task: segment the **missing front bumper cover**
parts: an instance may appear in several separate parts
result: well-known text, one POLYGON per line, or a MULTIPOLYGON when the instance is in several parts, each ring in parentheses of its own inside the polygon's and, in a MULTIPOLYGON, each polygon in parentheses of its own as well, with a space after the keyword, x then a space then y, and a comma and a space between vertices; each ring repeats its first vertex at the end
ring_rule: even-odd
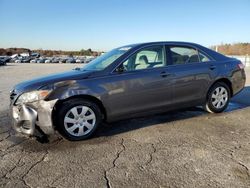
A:
POLYGON ((35 130, 35 126, 37 117, 37 111, 30 107, 25 105, 20 105, 22 106, 14 106, 13 109, 13 123, 14 129, 18 132, 25 133, 23 134, 33 135, 35 130))
POLYGON ((57 100, 49 101, 44 101, 42 100, 40 101, 28 104, 24 104, 17 106, 11 106, 11 114, 13 121, 13 126, 16 131, 22 133, 29 135, 35 135, 37 131, 36 132, 37 128, 35 127, 39 127, 40 130, 47 135, 49 134, 53 134, 54 133, 54 129, 52 121, 52 114, 53 108, 57 100))

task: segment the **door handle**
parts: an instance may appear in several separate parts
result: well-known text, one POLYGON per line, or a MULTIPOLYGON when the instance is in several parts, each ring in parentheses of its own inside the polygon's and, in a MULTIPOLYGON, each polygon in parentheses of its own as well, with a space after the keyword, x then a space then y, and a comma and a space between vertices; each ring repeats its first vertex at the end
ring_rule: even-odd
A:
POLYGON ((212 70, 216 69, 216 66, 215 65, 211 65, 209 66, 210 70, 212 70))
POLYGON ((164 71, 160 73, 161 78, 162 77, 166 77, 171 75, 171 73, 168 73, 164 71))

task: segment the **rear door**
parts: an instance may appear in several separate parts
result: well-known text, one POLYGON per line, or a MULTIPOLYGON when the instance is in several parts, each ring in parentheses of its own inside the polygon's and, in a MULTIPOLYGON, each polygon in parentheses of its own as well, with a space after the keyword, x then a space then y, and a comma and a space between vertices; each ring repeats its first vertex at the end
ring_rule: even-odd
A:
POLYGON ((174 75, 173 99, 173 104, 187 104, 187 107, 190 103, 190 106, 198 104, 205 100, 206 96, 207 89, 212 78, 212 73, 211 68, 208 62, 211 60, 205 55, 201 53, 196 49, 192 47, 188 46, 171 45, 166 47, 169 55, 170 60, 168 66, 168 72, 174 75))

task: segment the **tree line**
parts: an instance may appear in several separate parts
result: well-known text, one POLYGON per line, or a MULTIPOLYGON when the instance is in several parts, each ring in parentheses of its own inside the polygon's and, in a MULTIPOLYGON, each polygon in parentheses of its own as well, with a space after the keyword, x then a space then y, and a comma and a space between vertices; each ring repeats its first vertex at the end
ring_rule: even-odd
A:
MULTIPOLYGON (((6 55, 10 56, 16 54, 26 53, 30 53, 30 54, 34 52, 39 53, 42 55, 47 56, 57 56, 61 55, 74 56, 97 56, 104 52, 93 51, 92 49, 83 49, 79 51, 72 51, 52 50, 46 50, 40 49, 36 50, 32 50, 25 48, 11 48, 3 49, 5 48, 0 48, 0 56, 4 56, 6 55)), ((217 50, 220 53, 227 55, 250 55, 250 43, 235 43, 233 44, 224 44, 216 45, 209 47, 212 48, 213 50, 217 50)))
POLYGON ((210 47, 214 50, 216 50, 216 48, 218 52, 226 55, 250 55, 250 43, 236 43, 232 44, 222 44, 210 47))
POLYGON ((9 48, 3 49, 5 48, 0 48, 0 56, 6 56, 6 55, 10 56, 15 54, 28 53, 30 54, 34 53, 38 53, 44 56, 49 56, 47 57, 54 56, 64 55, 71 56, 97 56, 104 52, 93 51, 91 48, 90 50, 90 48, 86 50, 84 49, 79 50, 81 51, 71 51, 53 50, 44 50, 42 49, 32 50, 25 48, 9 48))

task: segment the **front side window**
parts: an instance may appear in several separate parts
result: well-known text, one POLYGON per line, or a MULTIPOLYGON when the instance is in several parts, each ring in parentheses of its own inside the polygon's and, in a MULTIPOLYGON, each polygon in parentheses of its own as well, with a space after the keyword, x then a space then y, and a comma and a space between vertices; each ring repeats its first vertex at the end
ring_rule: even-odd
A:
POLYGON ((170 53, 172 61, 172 64, 175 65, 181 64, 192 63, 199 62, 199 56, 197 50, 189 47, 176 47, 172 46, 171 48, 170 46, 170 53))
POLYGON ((164 61, 165 63, 164 47, 162 46, 152 46, 154 47, 149 47, 141 50, 135 54, 129 57, 121 66, 123 67, 124 71, 130 71, 146 69, 159 67, 163 67, 165 65, 164 61))

